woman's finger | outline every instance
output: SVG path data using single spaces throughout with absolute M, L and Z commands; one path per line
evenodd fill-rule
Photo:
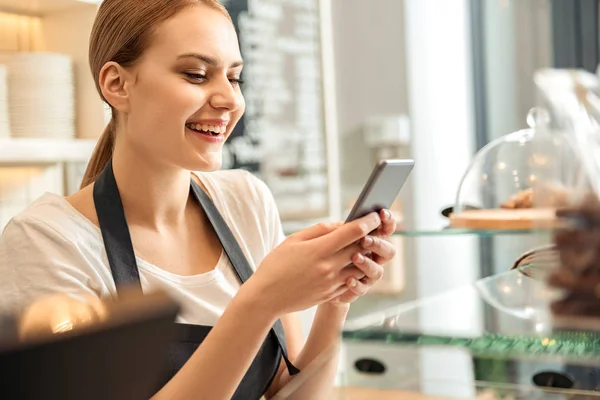
M 378 213 L 373 212 L 363 217 L 344 224 L 331 232 L 315 239 L 315 244 L 318 244 L 318 251 L 322 254 L 329 254 L 336 253 L 354 243 L 359 241 L 370 233 L 376 230 L 381 224 L 381 220 Z
M 336 254 L 330 261 L 336 265 L 342 265 L 346 267 L 352 264 L 352 260 L 353 256 L 357 253 L 361 253 L 366 256 L 371 251 L 366 249 L 362 246 L 361 241 L 356 243 L 351 245 L 343 249 Z
M 374 282 L 379 280 L 382 278 L 384 269 L 383 270 L 383 266 L 359 253 L 358 253 L 353 256 L 353 267 L 361 271 L 364 275 L 366 277 Z
M 377 231 L 380 236 L 387 237 L 391 236 L 395 232 L 397 227 L 395 219 L 392 214 L 390 210 L 384 209 L 380 211 L 381 224 Z
M 333 301 L 341 296 L 342 296 L 347 293 L 349 289 L 345 283 L 344 283 L 338 287 L 334 292 L 330 294 L 326 300 L 327 301 Z
M 354 295 L 351 291 L 347 290 L 345 293 L 337 298 L 336 301 L 343 303 L 347 303 L 348 304 L 354 302 L 359 296 Z
M 358 280 L 360 280 L 366 277 L 365 273 L 360 269 L 355 266 L 354 264 L 350 264 L 345 268 L 342 271 L 340 275 L 340 284 L 346 286 L 349 278 L 354 278 Z
M 290 235 L 288 238 L 295 241 L 306 241 L 321 237 L 328 234 L 332 232 L 344 224 L 340 222 L 335 222 L 329 223 L 323 222 L 302 230 Z
M 359 297 L 365 295 L 369 290 L 371 285 L 366 282 L 370 282 L 370 279 L 361 280 L 357 280 L 356 278 L 353 277 L 349 278 L 348 277 L 347 286 L 350 292 L 354 295 Z
M 383 264 L 392 259 L 396 255 L 396 250 L 394 246 L 388 241 L 378 237 L 368 236 L 361 240 L 361 244 L 364 249 L 373 253 L 371 258 L 378 263 Z

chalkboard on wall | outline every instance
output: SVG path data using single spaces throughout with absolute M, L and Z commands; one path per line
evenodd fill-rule
M 243 91 L 246 102 L 246 112 L 225 146 L 224 157 L 224 168 L 239 168 L 249 170 L 265 181 L 273 193 L 283 221 L 326 218 L 329 212 L 327 156 L 324 115 L 324 99 L 322 74 L 319 0 L 223 0 L 235 24 L 245 65 L 243 73 L 244 84 Z

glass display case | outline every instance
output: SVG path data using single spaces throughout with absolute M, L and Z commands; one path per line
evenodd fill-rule
M 524 229 L 551 228 L 555 222 L 555 209 L 568 204 L 568 193 L 564 178 L 565 172 L 571 172 L 571 167 L 565 171 L 566 155 L 575 158 L 570 145 L 561 135 L 548 132 L 547 127 L 551 119 L 548 111 L 542 108 L 532 108 L 527 117 L 528 128 L 499 137 L 478 151 L 462 179 L 457 192 L 456 201 L 450 219 L 450 225 L 456 228 L 485 229 Z M 574 165 L 573 161 L 569 159 L 569 166 Z
M 600 397 L 600 344 L 600 319 L 557 319 L 550 311 L 550 305 L 558 294 L 545 283 L 547 270 L 534 264 L 527 264 L 506 272 L 479 280 L 469 285 L 411 302 L 372 309 L 368 312 L 348 320 L 343 332 L 344 354 L 340 376 L 340 398 L 351 398 L 354 388 L 373 389 L 393 398 L 401 399 L 410 392 L 443 398 L 530 399 L 578 399 Z
M 410 301 L 399 298 L 370 303 L 350 315 L 343 330 L 343 355 L 339 371 L 339 398 L 355 399 L 362 398 L 553 399 L 600 399 L 600 251 L 600 179 L 600 84 L 596 76 L 582 71 L 543 70 L 536 73 L 535 80 L 546 110 L 530 115 L 530 129 L 502 137 L 480 151 L 467 171 L 458 191 L 453 217 L 478 211 L 501 213 L 502 217 L 484 218 L 487 225 L 449 224 L 455 228 L 439 234 L 415 232 L 413 236 L 424 255 L 445 248 L 444 243 L 421 245 L 427 238 L 436 237 L 446 239 L 475 237 L 481 240 L 506 238 L 523 247 L 521 257 L 506 245 L 489 246 L 494 252 L 491 257 L 467 258 L 459 251 L 448 252 L 452 257 L 437 258 L 438 265 L 414 264 L 420 275 L 416 281 L 420 288 L 445 276 L 475 269 L 482 272 L 479 279 L 433 293 L 419 290 L 417 298 Z M 543 219 L 525 215 L 526 227 L 519 218 L 504 217 L 507 213 L 514 215 L 515 210 L 547 212 Z M 489 260 L 500 265 L 501 269 L 484 267 Z M 474 250 L 485 251 L 484 246 L 472 246 Z M 464 257 L 463 265 L 456 263 Z

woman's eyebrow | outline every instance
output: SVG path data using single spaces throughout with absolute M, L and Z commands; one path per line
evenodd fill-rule
M 177 59 L 188 58 L 195 58 L 211 66 L 218 66 L 221 64 L 215 58 L 197 53 L 186 53 L 181 55 L 180 54 L 177 58 Z M 229 65 L 229 68 L 233 68 L 243 66 L 243 61 L 239 60 L 234 62 Z

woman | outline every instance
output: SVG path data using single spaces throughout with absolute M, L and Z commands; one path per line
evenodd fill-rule
M 183 305 L 178 325 L 179 340 L 170 348 L 170 372 L 155 395 L 155 399 L 256 399 L 264 395 L 271 397 L 322 352 L 334 348 L 349 305 L 383 275 L 381 265 L 395 255 L 393 247 L 380 237 L 389 236 L 396 226 L 387 210 L 347 224 L 320 224 L 284 239 L 273 198 L 264 184 L 243 171 L 219 171 L 223 144 L 244 112 L 240 78 L 242 63 L 235 31 L 227 12 L 216 0 L 103 0 L 90 37 L 90 65 L 99 93 L 112 109 L 113 118 L 98 143 L 79 192 L 67 198 L 46 194 L 8 224 L 0 244 L 0 291 L 4 308 L 18 308 L 44 293 L 61 292 L 77 298 L 113 296 L 123 288 L 132 286 L 146 291 L 162 287 Z M 333 357 L 321 372 L 295 392 L 296 399 L 326 398 L 335 374 L 336 361 Z M 294 312 L 319 305 L 310 335 L 304 345 Z

